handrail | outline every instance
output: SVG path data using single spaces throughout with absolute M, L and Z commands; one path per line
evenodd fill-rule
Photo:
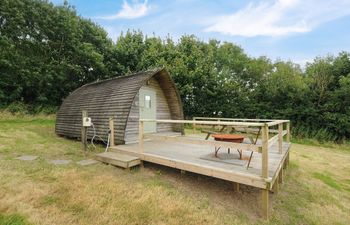
M 165 120 L 147 119 L 140 119 L 140 121 L 145 122 L 149 122 L 166 123 L 185 124 L 195 124 L 212 125 L 216 125 L 239 126 L 254 126 L 258 127 L 266 125 L 264 124 L 266 123 L 248 122 L 225 122 L 217 121 L 219 122 L 211 121 L 205 121 L 187 120 Z
M 253 121 L 260 122 L 258 121 L 264 122 L 268 122 L 273 121 L 275 120 L 269 119 L 252 119 L 236 118 L 228 118 L 212 117 L 193 117 L 194 120 L 211 120 L 228 121 Z
M 278 125 L 281 124 L 288 122 L 291 122 L 288 120 L 274 120 L 276 121 L 272 121 L 267 123 L 269 127 L 272 126 Z
M 270 147 L 277 142 L 280 138 L 280 134 L 278 132 L 277 134 L 273 136 L 273 137 L 268 140 L 268 143 L 269 147 Z M 287 132 L 285 129 L 282 133 L 282 137 L 286 135 L 287 133 Z
M 216 117 L 218 118 L 204 117 L 193 117 L 193 120 L 196 121 L 201 120 L 199 121 L 208 120 L 214 121 L 212 120 L 219 121 L 236 121 L 247 122 L 245 121 L 260 122 L 267 123 L 269 127 L 277 125 L 281 123 L 286 123 L 291 121 L 289 120 L 271 119 L 253 119 L 235 118 L 222 118 Z

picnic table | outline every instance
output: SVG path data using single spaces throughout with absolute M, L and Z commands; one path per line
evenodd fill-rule
M 241 135 L 235 134 L 212 134 L 212 136 L 215 140 L 216 141 L 232 142 L 237 143 L 242 143 L 245 137 Z M 218 147 L 215 146 L 215 157 L 217 157 L 217 154 L 221 147 L 220 146 Z M 242 150 L 237 149 L 237 150 L 239 154 L 241 160 L 242 158 Z M 230 155 L 230 148 L 228 148 L 228 152 Z
M 207 134 L 205 138 L 205 140 L 208 140 L 210 136 L 214 137 L 214 138 L 216 141 L 220 141 L 219 139 L 217 140 L 215 139 L 214 135 L 223 135 L 224 133 L 224 130 L 228 128 L 228 131 L 225 132 L 231 132 L 229 133 L 236 131 L 236 129 L 239 133 L 241 129 L 243 132 L 248 133 L 247 137 L 250 141 L 252 144 L 256 145 L 259 136 L 261 132 L 261 127 L 256 131 L 252 133 L 244 126 L 245 127 L 231 126 L 223 125 L 219 131 L 207 130 L 202 130 L 201 132 Z M 254 152 L 252 150 L 248 161 L 247 168 L 248 169 Z M 217 157 L 217 154 L 221 147 L 215 147 L 215 157 Z M 239 154 L 241 160 L 242 158 L 242 150 L 237 149 L 237 150 Z M 236 134 L 224 134 L 226 135 L 238 135 Z M 254 134 L 254 137 L 250 136 L 249 134 Z M 230 155 L 230 148 L 228 148 L 228 152 Z M 228 141 L 226 140 L 220 140 L 223 141 Z M 214 124 L 213 129 L 215 126 Z M 243 138 L 245 137 L 243 136 L 242 136 Z M 240 141 L 243 142 L 243 141 L 244 140 Z
M 242 143 L 244 139 L 244 136 L 236 134 L 228 134 L 212 133 L 208 133 L 208 135 L 206 138 L 207 141 L 209 135 L 211 134 L 213 138 L 217 141 L 224 141 L 229 142 Z M 251 137 L 249 137 L 251 143 L 255 145 L 257 142 L 259 135 L 261 131 L 261 129 L 260 127 L 256 135 L 255 140 Z M 247 168 L 248 169 L 254 152 L 252 150 L 248 161 Z M 239 154 L 239 159 L 242 160 L 243 153 L 242 150 L 238 149 L 237 150 Z M 215 157 L 217 157 L 217 154 L 221 147 L 220 146 L 218 147 L 215 146 Z M 230 148 L 228 148 L 228 154 L 230 154 Z M 225 127 L 223 127 L 221 131 L 223 131 Z

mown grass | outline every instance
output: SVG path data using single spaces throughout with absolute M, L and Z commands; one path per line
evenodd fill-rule
M 271 221 L 262 221 L 259 216 L 260 193 L 258 189 L 243 186 L 241 194 L 232 193 L 232 183 L 189 173 L 182 175 L 176 170 L 149 164 L 142 170 L 137 169 L 127 172 L 111 166 L 100 164 L 84 167 L 73 163 L 84 158 L 81 149 L 80 142 L 57 137 L 54 133 L 54 116 L 25 117 L 12 117 L 0 116 L 0 224 L 347 224 L 350 219 L 350 168 L 349 163 L 350 153 L 341 147 L 329 147 L 297 144 L 293 144 L 290 165 L 286 172 L 285 180 L 279 193 L 271 195 Z M 57 166 L 48 163 L 50 159 L 72 159 L 72 164 Z M 38 155 L 39 159 L 35 161 L 21 161 L 14 159 L 21 155 Z M 103 148 L 99 148 L 89 153 L 89 157 Z
M 0 224 L 3 225 L 30 225 L 30 222 L 29 224 L 26 218 L 25 219 L 22 215 L 16 214 L 12 214 L 8 215 L 4 214 L 0 214 Z
M 320 180 L 324 183 L 328 185 L 328 186 L 338 190 L 341 190 L 342 189 L 341 185 L 330 176 L 326 174 L 328 172 L 323 173 L 315 172 L 314 174 L 313 172 L 313 177 Z

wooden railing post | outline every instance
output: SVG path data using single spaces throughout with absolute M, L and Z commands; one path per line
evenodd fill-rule
M 269 132 L 269 128 L 267 124 L 265 122 L 265 124 L 262 128 L 262 177 L 266 179 L 269 177 L 268 162 L 268 146 Z M 261 190 L 262 192 L 262 214 L 265 219 L 268 219 L 269 215 L 269 192 L 268 187 L 266 184 L 266 188 Z
M 144 151 L 144 121 L 141 121 L 140 119 L 139 124 L 139 152 L 141 158 Z
M 114 137 L 114 119 L 115 118 L 111 117 L 109 119 L 110 138 L 110 147 L 114 147 L 115 146 Z
M 268 147 L 269 133 L 269 129 L 267 124 L 265 124 L 262 128 L 262 177 L 264 178 L 268 178 L 269 174 L 268 173 Z
M 290 142 L 291 138 L 290 126 L 290 122 L 287 122 L 286 124 L 286 128 L 287 132 L 286 139 L 287 142 Z
M 282 121 L 279 125 L 278 123 L 278 149 L 280 154 L 282 153 L 283 137 L 283 123 Z

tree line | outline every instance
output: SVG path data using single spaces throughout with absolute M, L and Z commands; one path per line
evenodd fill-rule
M 204 116 L 251 118 L 276 118 L 291 119 L 294 135 L 341 142 L 350 137 L 350 53 L 342 52 L 335 56 L 329 55 L 316 58 L 302 69 L 292 61 L 272 60 L 266 57 L 252 57 L 246 54 L 242 48 L 232 43 L 215 40 L 204 42 L 192 35 L 185 35 L 175 42 L 170 36 L 164 39 L 154 36 L 143 35 L 141 31 L 127 31 L 119 36 L 116 42 L 111 41 L 104 29 L 90 20 L 80 17 L 72 6 L 66 3 L 60 7 L 46 1 L 34 0 L 1 0 L 0 8 L 0 106 L 13 111 L 25 109 L 30 112 L 36 112 L 47 108 L 56 109 L 70 92 L 84 84 L 99 80 L 157 67 L 164 67 L 169 71 L 179 90 L 183 103 L 186 117 Z

